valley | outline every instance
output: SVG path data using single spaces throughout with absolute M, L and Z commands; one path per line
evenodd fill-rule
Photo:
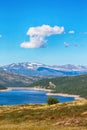
M 22 89 L 22 88 L 28 90 L 28 89 L 33 90 L 44 90 L 48 92 L 49 92 L 50 96 L 62 93 L 62 94 L 79 95 L 84 99 L 79 100 L 81 99 L 79 98 L 75 100 L 75 101 L 63 103 L 53 104 L 55 105 L 39 104 L 32 104 L 14 105 L 13 106 L 7 105 L 9 106 L 0 105 L 0 130 L 22 130 L 20 129 L 29 130 L 55 130 L 80 130 L 86 130 L 87 128 L 87 99 L 86 101 L 87 95 L 87 76 L 86 74 L 82 75 L 81 74 L 70 76 L 71 75 L 65 76 L 66 75 L 58 76 L 38 76 L 40 77 L 22 74 L 18 74 L 13 72 L 7 72 L 2 70 L 0 73 L 0 83 L 2 88 L 0 89 L 6 90 L 6 88 L 12 89 L 12 86 L 14 91 L 16 87 L 19 91 Z M 52 71 L 51 71 L 52 73 L 54 72 Z

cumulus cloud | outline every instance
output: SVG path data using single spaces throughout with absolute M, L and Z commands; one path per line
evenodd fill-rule
M 75 32 L 74 30 L 71 30 L 67 33 L 72 34 L 76 33 Z
M 44 47 L 47 42 L 47 40 L 45 40 L 45 38 L 51 36 L 51 35 L 62 34 L 64 31 L 64 27 L 62 27 L 56 26 L 52 27 L 48 25 L 41 25 L 43 26 L 32 27 L 31 26 L 27 32 L 27 34 L 30 38 L 30 41 L 21 43 L 21 47 L 26 48 L 40 48 Z

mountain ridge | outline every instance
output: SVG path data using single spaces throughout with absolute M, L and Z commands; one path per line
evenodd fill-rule
M 21 63 L 13 63 L 8 65 L 2 66 L 0 67 L 0 71 L 8 72 L 12 72 L 13 73 L 26 75 L 31 76 L 47 76 L 45 77 L 50 76 L 66 76 L 70 75 L 68 76 L 72 75 L 70 76 L 82 74 L 87 74 L 87 66 L 77 65 L 65 64 L 67 65 L 49 65 L 33 62 L 23 62 Z

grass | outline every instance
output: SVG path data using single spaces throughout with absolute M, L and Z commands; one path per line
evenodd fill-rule
M 4 125 L 4 127 L 2 126 L 0 126 L 0 130 L 87 130 L 87 128 L 81 127 L 72 127 L 74 128 L 70 127 L 56 127 L 52 126 L 54 127 L 50 126 L 52 127 L 46 126 L 41 126 L 39 125 L 38 127 L 38 124 L 35 124 L 35 126 L 32 124 L 30 124 L 30 125 L 26 123 L 25 124 L 21 123 L 23 124 L 16 125 L 12 124 L 13 125 L 9 124 L 11 125 L 7 124 L 9 125 Z
M 37 105 L 33 104 L 29 105 L 28 104 L 24 105 L 10 106 L 0 106 L 0 130 L 87 130 L 87 100 L 77 100 L 79 101 L 75 101 L 67 103 L 61 103 L 53 105 Z

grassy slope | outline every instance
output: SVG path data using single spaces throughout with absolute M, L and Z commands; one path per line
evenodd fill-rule
M 23 87 L 28 85 L 38 80 L 39 79 L 41 78 L 37 77 L 27 76 L 15 74 L 12 73 L 0 72 L 0 84 L 1 84 L 8 87 Z
M 78 100 L 73 102 L 61 104 L 57 104 L 49 106 L 47 105 L 28 105 L 10 106 L 0 106 L 0 130 L 87 130 L 87 100 Z
M 53 89 L 50 85 L 50 88 L 54 90 L 54 92 L 63 93 L 73 94 L 80 95 L 82 97 L 87 97 L 87 75 L 82 75 L 80 76 L 76 76 L 62 77 L 48 79 L 44 79 L 36 82 L 30 85 L 31 87 L 38 86 L 42 87 L 43 88 L 49 88 L 49 82 L 51 82 L 57 86 Z

